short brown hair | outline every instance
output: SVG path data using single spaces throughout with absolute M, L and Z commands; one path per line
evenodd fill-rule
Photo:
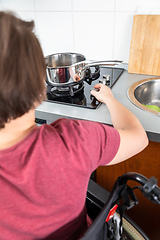
M 44 57 L 42 51 L 40 44 L 38 40 L 32 31 L 34 26 L 34 21 L 28 22 L 24 21 L 18 18 L 12 13 L 0 12 L 0 32 L 1 30 L 0 39 L 0 128 L 4 128 L 6 122 L 21 116 L 27 112 L 31 109 L 35 107 L 36 102 L 40 103 L 44 100 L 45 96 L 45 79 L 46 69 Z

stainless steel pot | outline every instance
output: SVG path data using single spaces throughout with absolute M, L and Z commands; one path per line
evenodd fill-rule
M 87 60 L 86 59 L 84 55 L 77 53 L 71 53 L 67 52 L 65 53 L 58 53 L 50 55 L 45 58 L 47 66 L 51 68 L 66 68 L 72 65 L 73 64 L 83 61 Z
M 96 61 L 98 62 L 90 61 L 86 61 L 86 59 L 83 55 L 75 53 L 60 53 L 56 54 L 50 55 L 45 58 L 46 64 L 46 72 L 47 74 L 46 81 L 49 85 L 54 86 L 62 86 L 74 84 L 79 81 L 82 81 L 86 79 L 90 79 L 94 78 L 95 79 L 99 77 L 99 66 L 104 65 L 113 66 L 121 63 L 123 61 L 116 61 L 118 60 L 112 61 Z M 95 67 L 95 71 L 91 73 L 90 67 Z

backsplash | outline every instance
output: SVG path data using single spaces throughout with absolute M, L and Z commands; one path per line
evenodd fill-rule
M 96 60 L 118 59 L 128 63 L 133 19 L 134 14 L 160 14 L 160 0 L 0 0 L 0 10 L 13 11 L 20 17 L 25 20 L 35 20 L 35 32 L 41 43 L 44 54 L 46 56 L 50 54 L 61 52 L 76 52 L 85 55 L 87 59 Z

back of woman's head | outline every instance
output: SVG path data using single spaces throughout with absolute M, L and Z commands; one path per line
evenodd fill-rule
M 39 43 L 36 37 L 32 31 L 34 25 L 33 21 L 29 22 L 23 21 L 16 17 L 11 13 L 0 12 L 0 28 L 1 32 L 0 37 L 0 128 L 3 128 L 6 122 L 21 116 L 27 112 L 31 109 L 35 107 L 35 103 L 40 103 L 44 100 L 45 96 L 45 62 L 43 54 Z

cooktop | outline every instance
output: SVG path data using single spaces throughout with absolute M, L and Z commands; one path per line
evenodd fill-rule
M 47 100 L 45 101 L 54 102 L 60 104 L 69 105 L 79 107 L 87 108 L 91 109 L 95 109 L 99 107 L 101 103 L 94 98 L 90 93 L 90 90 L 94 88 L 94 86 L 100 82 L 102 82 L 108 86 L 108 87 L 112 88 L 123 72 L 125 70 L 121 68 L 117 68 L 101 66 L 100 68 L 99 77 L 95 80 L 90 81 L 89 79 L 85 80 L 79 84 L 70 89 L 71 88 L 59 88 L 57 89 L 49 85 L 47 85 Z

